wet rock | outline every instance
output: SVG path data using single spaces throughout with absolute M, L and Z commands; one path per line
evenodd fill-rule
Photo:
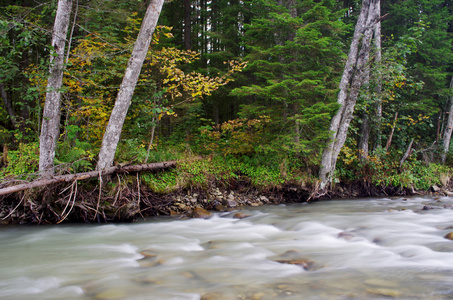
M 219 203 L 215 205 L 214 204 L 214 209 L 217 211 L 222 212 L 226 210 L 226 206 Z
M 248 299 L 253 300 L 259 300 L 263 298 L 263 297 L 267 295 L 263 292 L 259 292 L 254 294 Z
M 209 294 L 205 294 L 201 295 L 200 300 L 221 300 L 228 299 L 223 296 L 219 294 L 211 293 Z
M 453 225 L 449 226 L 437 226 L 435 227 L 441 230 L 449 230 L 453 229 Z
M 402 293 L 399 291 L 394 289 L 380 288 L 370 288 L 365 290 L 370 294 L 387 297 L 397 297 L 401 296 Z
M 432 193 L 433 192 L 437 193 L 441 191 L 440 187 L 436 186 L 438 185 L 435 185 L 431 186 Z
M 365 283 L 369 285 L 382 287 L 391 288 L 395 288 L 399 286 L 398 283 L 392 281 L 376 278 L 371 278 L 366 280 L 365 279 Z
M 161 261 L 159 260 L 157 255 L 148 251 L 149 250 L 145 250 L 139 253 L 144 256 L 144 257 L 138 260 L 140 267 L 147 268 L 156 266 L 161 264 Z
M 123 299 L 127 296 L 125 291 L 122 289 L 117 288 L 115 289 L 111 289 L 104 291 L 100 293 L 95 296 L 95 299 Z
M 211 217 L 212 215 L 211 213 L 204 209 L 200 207 L 196 207 L 192 212 L 191 217 L 196 218 L 200 218 L 207 219 Z
M 450 240 L 453 240 L 453 232 L 450 232 L 443 237 Z
M 284 253 L 275 259 L 273 260 L 279 263 L 296 265 L 301 266 L 304 270 L 309 271 L 314 271 L 320 268 L 320 266 L 313 261 L 306 258 L 302 257 L 302 255 L 299 251 L 295 250 L 289 250 Z
M 238 205 L 237 202 L 233 199 L 227 198 L 229 199 L 225 199 L 223 203 L 227 206 L 230 207 L 236 207 Z
M 233 217 L 233 218 L 237 219 L 241 219 L 246 218 L 251 216 L 249 214 L 245 214 L 240 212 L 238 212 L 234 214 Z
M 348 241 L 355 237 L 356 236 L 352 233 L 348 232 L 341 232 L 338 234 L 338 238 L 340 238 Z
M 448 191 L 444 190 L 443 192 L 446 196 L 451 197 L 453 197 L 453 192 Z
M 424 205 L 426 206 L 423 206 L 422 210 L 430 210 L 434 209 L 434 207 L 429 205 Z
M 285 264 L 297 265 L 302 267 L 304 270 L 309 271 L 313 271 L 315 263 L 314 262 L 304 258 L 298 258 L 296 259 L 286 259 L 274 260 L 277 262 Z

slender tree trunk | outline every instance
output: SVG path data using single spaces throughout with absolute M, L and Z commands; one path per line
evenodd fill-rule
M 375 124 L 376 140 L 375 138 L 374 149 L 382 147 L 382 103 L 381 99 L 382 87 L 382 76 L 379 74 L 375 74 L 376 78 L 376 82 L 375 93 L 378 98 L 376 102 L 376 116 L 374 124 Z M 375 61 L 376 67 L 380 65 L 382 61 L 381 40 L 381 22 L 377 22 L 374 29 L 374 38 L 375 52 L 376 50 L 375 57 Z M 380 5 L 377 5 L 376 12 L 379 17 L 381 13 Z
M 13 128 L 16 128 L 16 116 L 14 110 L 12 106 L 11 100 L 8 96 L 8 94 L 5 88 L 3 83 L 0 83 L 0 93 L 4 103 L 6 111 L 7 111 L 9 117 Z
M 447 124 L 446 125 L 444 130 L 443 141 L 443 146 L 441 158 L 442 162 L 445 163 L 446 161 L 447 154 L 449 150 L 450 143 L 453 126 L 453 94 L 450 99 Z M 450 90 L 453 91 L 453 75 L 450 84 Z
M 391 133 L 390 131 L 389 137 L 386 144 L 386 149 L 385 147 L 386 152 L 388 152 L 391 145 L 394 132 L 398 118 L 399 111 L 398 110 L 395 114 L 394 120 L 392 126 Z
M 53 32 L 52 43 L 52 50 L 50 60 L 50 73 L 47 86 L 46 99 L 44 107 L 41 131 L 40 140 L 40 151 L 39 170 L 42 174 L 47 175 L 53 174 L 53 169 L 56 144 L 59 136 L 61 107 L 61 93 L 64 65 L 64 53 L 66 42 L 66 38 L 70 21 L 70 17 L 72 8 L 72 0 L 59 0 L 58 5 Z
M 364 108 L 365 109 L 362 115 L 362 123 L 360 129 L 360 135 L 358 141 L 358 158 L 362 161 L 368 159 L 369 153 L 369 149 L 370 125 L 370 114 L 369 112 L 371 108 L 367 102 Z M 363 78 L 364 76 L 363 84 L 369 85 L 370 82 L 370 65 L 366 63 L 369 61 L 369 53 L 365 53 L 365 64 Z M 369 93 L 369 86 L 366 86 L 366 93 Z
M 327 187 L 334 173 L 338 155 L 345 142 L 350 122 L 352 119 L 355 105 L 360 88 L 364 80 L 364 71 L 367 63 L 366 58 L 369 53 L 374 24 L 379 18 L 377 7 L 381 5 L 379 0 L 363 0 L 360 14 L 358 19 L 345 68 L 340 82 L 339 93 L 337 101 L 341 106 L 331 121 L 330 130 L 332 134 L 323 152 L 319 176 L 321 181 L 320 189 L 323 190 Z M 360 41 L 362 41 L 360 51 L 359 50 Z
M 143 63 L 147 54 L 149 46 L 163 6 L 164 0 L 152 0 L 148 7 L 139 32 L 133 51 L 129 60 L 117 98 L 107 126 L 104 135 L 98 161 L 97 168 L 99 170 L 112 166 L 116 150 L 120 137 L 122 129 L 131 101 L 137 81 L 139 77 Z
M 184 45 L 186 50 L 191 50 L 192 44 L 192 31 L 191 10 L 191 0 L 184 0 Z
M 359 150 L 358 157 L 362 161 L 367 159 L 369 155 L 369 144 L 370 130 L 371 132 L 370 125 L 370 119 L 369 112 L 365 111 L 362 116 L 361 133 L 359 138 L 359 142 L 358 149 Z
M 401 169 L 402 165 L 407 158 L 411 155 L 412 151 L 412 147 L 414 140 L 414 138 L 412 138 L 407 149 L 405 153 L 400 161 L 400 166 L 399 166 Z

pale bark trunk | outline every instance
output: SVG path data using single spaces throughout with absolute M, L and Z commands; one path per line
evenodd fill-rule
M 412 151 L 412 147 L 414 140 L 414 138 L 412 138 L 408 147 L 405 153 L 400 161 L 400 166 L 399 166 L 401 169 L 402 165 L 407 158 L 411 155 Z
M 55 155 L 56 144 L 59 136 L 61 107 L 61 90 L 64 66 L 64 53 L 66 42 L 66 38 L 70 21 L 70 17 L 72 8 L 72 0 L 59 0 L 58 5 L 53 32 L 52 43 L 52 50 L 50 60 L 50 72 L 48 80 L 45 105 L 44 106 L 40 140 L 40 150 L 39 171 L 44 175 L 52 175 Z
M 358 145 L 358 158 L 362 161 L 368 159 L 369 153 L 369 149 L 370 125 L 370 120 L 369 107 L 365 106 L 365 111 L 363 112 Z M 369 52 L 365 54 L 365 64 L 363 78 L 364 76 L 363 84 L 370 84 L 370 67 L 367 63 L 369 60 Z M 366 92 L 369 93 L 369 88 L 368 86 Z
M 376 133 L 376 137 L 374 149 L 382 147 L 382 102 L 380 96 L 382 92 L 382 77 L 379 73 L 376 76 L 376 82 L 375 93 L 377 97 L 379 97 L 376 103 L 376 116 L 375 123 Z M 375 55 L 375 61 L 376 67 L 380 65 L 382 60 L 381 43 L 381 22 L 377 22 L 375 26 L 374 33 L 374 42 L 376 54 Z M 381 13 L 380 5 L 377 5 L 376 9 L 376 13 L 379 17 Z
M 451 137 L 453 126 L 453 94 L 450 99 L 450 107 L 449 107 L 447 123 L 444 130 L 443 141 L 443 149 L 441 157 L 442 163 L 445 163 L 446 161 L 447 154 L 449 150 Z M 452 90 L 453 92 L 453 75 L 450 84 L 450 90 Z
M 133 51 L 129 60 L 117 98 L 107 126 L 104 135 L 97 165 L 97 169 L 101 170 L 111 166 L 113 163 L 114 157 L 119 140 L 126 115 L 129 108 L 136 84 L 140 74 L 142 66 L 148 51 L 149 46 L 163 6 L 164 0 L 152 0 L 148 7 L 139 32 Z
M 379 16 L 376 9 L 380 4 L 380 0 L 363 0 L 360 14 L 358 19 L 345 68 L 340 82 L 339 93 L 337 101 L 341 106 L 338 111 L 331 121 L 330 130 L 332 134 L 323 152 L 319 176 L 321 181 L 320 188 L 322 190 L 326 188 L 332 177 L 334 172 L 338 155 L 345 142 L 350 122 L 352 119 L 355 105 L 359 91 L 364 79 L 364 68 L 367 62 L 366 57 L 369 51 L 374 23 L 378 20 Z M 359 54 L 359 48 L 360 40 L 362 40 L 361 48 Z

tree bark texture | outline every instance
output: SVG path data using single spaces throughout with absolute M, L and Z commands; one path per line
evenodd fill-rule
M 192 20 L 191 15 L 192 11 L 191 6 L 191 0 L 184 0 L 184 45 L 186 50 L 191 50 L 192 46 Z
M 387 152 L 388 152 L 391 145 L 393 136 L 396 126 L 398 120 L 398 116 L 399 112 L 398 110 L 395 114 L 394 120 L 392 126 L 391 131 L 388 138 L 385 149 L 386 151 Z
M 119 166 L 115 166 L 107 168 L 101 171 L 93 171 L 74 174 L 63 175 L 46 178 L 37 180 L 33 182 L 22 184 L 12 186 L 0 189 L 0 196 L 9 194 L 25 190 L 48 185 L 61 182 L 71 182 L 77 180 L 82 180 L 111 174 L 116 173 L 122 173 L 135 172 L 157 170 L 167 169 L 175 166 L 177 161 L 166 161 L 166 162 L 131 165 L 123 167 Z
M 129 108 L 136 84 L 140 74 L 142 66 L 148 51 L 149 46 L 161 12 L 164 0 L 152 0 L 148 7 L 145 15 L 133 50 L 126 69 L 114 107 L 104 134 L 98 162 L 97 169 L 101 170 L 112 166 L 115 154 L 120 137 L 123 125 Z
M 453 126 L 453 94 L 450 98 L 447 123 L 444 130 L 443 140 L 443 144 L 441 157 L 442 163 L 445 163 L 446 161 L 447 154 L 449 150 L 450 143 Z M 453 75 L 450 84 L 450 89 L 453 93 Z
M 13 128 L 16 128 L 16 118 L 14 110 L 10 99 L 3 83 L 0 83 L 0 93 L 4 103 L 6 111 L 7 111 L 9 117 Z
M 340 83 L 337 101 L 340 107 L 331 121 L 330 130 L 332 133 L 323 152 L 319 176 L 321 181 L 320 185 L 320 189 L 325 189 L 332 178 L 338 156 L 345 142 L 349 125 L 352 119 L 357 98 L 364 79 L 364 73 L 370 48 L 374 25 L 379 19 L 377 7 L 380 6 L 380 0 L 363 0 L 360 14 L 357 22 L 348 57 Z
M 61 93 L 64 65 L 64 55 L 67 35 L 72 7 L 72 0 L 59 0 L 54 26 L 52 40 L 52 48 L 50 60 L 50 73 L 48 79 L 46 97 L 43 113 L 43 117 L 40 138 L 40 150 L 39 171 L 43 174 L 53 174 L 53 169 L 56 144 L 59 136 L 60 128 L 61 98 Z
M 382 102 L 380 96 L 382 92 L 382 77 L 379 73 L 376 76 L 376 81 L 375 94 L 379 97 L 376 103 L 376 118 L 374 123 L 376 130 L 376 136 L 374 146 L 374 150 L 382 146 Z M 375 57 L 375 63 L 378 67 L 382 62 L 381 29 L 381 22 L 377 22 L 374 29 L 374 38 L 375 52 L 376 50 Z M 376 13 L 379 17 L 381 13 L 380 5 L 377 5 L 376 9 Z

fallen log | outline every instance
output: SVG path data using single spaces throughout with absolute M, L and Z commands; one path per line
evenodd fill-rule
M 115 166 L 107 168 L 101 171 L 94 171 L 72 174 L 62 175 L 39 179 L 28 183 L 15 185 L 0 189 L 0 196 L 9 194 L 25 190 L 48 185 L 55 183 L 62 182 L 69 182 L 83 180 L 91 178 L 98 177 L 115 173 L 122 173 L 135 172 L 156 170 L 160 170 L 170 168 L 176 166 L 176 161 L 165 161 L 167 162 L 151 163 L 134 165 L 122 166 Z

